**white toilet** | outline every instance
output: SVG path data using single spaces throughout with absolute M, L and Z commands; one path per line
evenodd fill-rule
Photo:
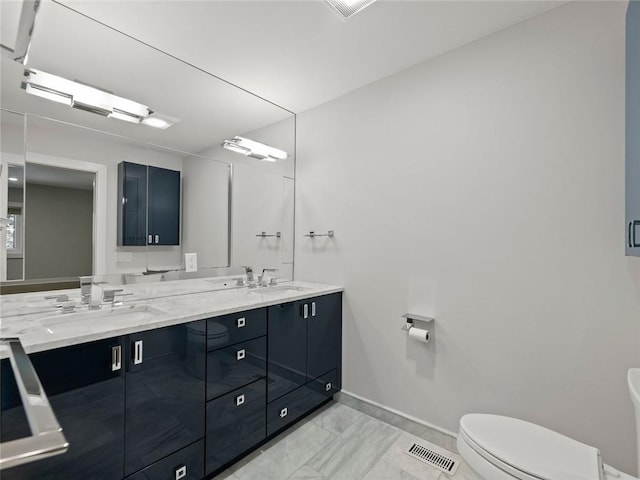
M 598 450 L 553 431 L 525 421 L 497 415 L 481 414 L 468 414 L 461 418 L 457 445 L 460 455 L 479 478 L 485 480 L 638 480 L 603 463 Z M 638 458 L 640 473 L 640 367 L 628 371 L 628 384 L 635 410 Z

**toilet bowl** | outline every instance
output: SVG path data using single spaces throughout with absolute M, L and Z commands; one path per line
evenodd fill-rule
M 469 414 L 461 417 L 457 445 L 459 453 L 474 473 L 482 480 L 640 480 L 603 463 L 599 451 L 595 448 L 584 444 L 546 428 L 522 420 L 498 415 L 482 414 Z M 640 457 L 640 369 L 630 369 L 628 375 L 628 383 L 635 410 L 639 436 L 637 449 Z
M 228 341 L 228 333 L 226 327 L 220 323 L 210 322 L 208 326 L 205 322 L 193 322 L 187 326 L 187 348 L 185 356 L 185 368 L 187 372 L 199 379 L 205 379 L 205 363 L 201 358 L 202 353 L 219 345 L 225 345 Z M 206 364 L 208 368 L 209 381 L 214 381 L 219 380 L 222 376 L 220 365 L 216 362 L 216 358 L 214 358 Z

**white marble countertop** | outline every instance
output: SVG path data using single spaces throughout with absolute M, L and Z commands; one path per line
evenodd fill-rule
M 113 307 L 106 305 L 99 310 L 89 311 L 86 305 L 79 306 L 75 313 L 62 313 L 53 300 L 45 300 L 44 296 L 67 294 L 70 300 L 80 303 L 79 289 L 9 295 L 0 296 L 0 337 L 19 337 L 27 353 L 31 353 L 193 321 L 342 291 L 344 287 L 294 281 L 280 283 L 276 286 L 255 288 L 237 287 L 229 279 L 213 278 L 106 287 L 111 288 L 122 288 L 128 295 L 124 297 L 124 305 Z

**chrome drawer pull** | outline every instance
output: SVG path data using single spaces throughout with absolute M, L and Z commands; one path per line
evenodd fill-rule
M 237 327 L 240 328 L 245 327 L 246 321 L 245 317 L 240 317 L 242 318 L 238 318 L 236 322 L 237 323 Z
M 325 389 L 326 391 L 330 391 L 332 387 L 332 383 L 330 382 L 325 385 Z
M 286 407 L 282 409 L 281 410 L 279 414 L 280 418 L 284 418 L 285 417 L 288 415 L 288 410 Z
M 243 394 L 236 396 L 236 406 L 240 406 L 240 405 L 244 404 L 245 400 L 245 398 L 244 394 Z
M 238 351 L 237 352 L 236 357 L 238 361 L 244 359 L 245 357 L 245 349 L 243 349 Z
M 153 243 L 153 238 L 151 234 L 149 234 L 148 237 L 148 243 L 151 244 Z
M 120 345 L 112 347 L 112 362 L 111 367 L 112 371 L 117 371 L 121 369 L 121 346 Z
M 306 319 L 308 318 L 309 314 L 309 308 L 308 304 L 304 304 L 303 309 L 303 318 Z
M 141 340 L 137 340 L 139 341 L 134 342 L 134 364 L 137 365 L 142 363 L 143 359 L 143 341 Z
M 313 302 L 311 304 L 311 316 L 314 317 L 316 316 L 316 304 L 317 303 Z
M 180 466 L 175 468 L 174 473 L 175 471 L 175 480 L 180 480 L 186 477 L 187 475 L 187 467 L 186 465 L 182 465 Z

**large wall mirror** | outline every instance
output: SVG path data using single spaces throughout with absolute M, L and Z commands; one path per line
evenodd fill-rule
M 81 275 L 118 274 L 132 283 L 149 271 L 179 271 L 185 269 L 185 253 L 196 253 L 199 271 L 252 265 L 256 268 L 278 268 L 278 278 L 293 278 L 293 203 L 295 160 L 295 115 L 282 108 L 95 21 L 56 1 L 44 0 L 38 9 L 27 61 L 24 65 L 13 58 L 22 10 L 21 2 L 2 2 L 1 134 L 0 213 L 2 220 L 0 279 L 4 286 L 21 284 L 62 284 Z M 154 244 L 151 230 L 146 245 L 124 245 L 119 241 L 120 205 L 127 200 L 119 190 L 119 166 L 122 162 L 180 172 L 179 241 L 170 245 Z M 149 107 L 139 119 L 112 105 L 64 95 L 63 89 L 37 84 L 48 74 Z M 268 161 L 221 147 L 224 141 L 240 136 L 287 152 L 288 158 Z M 148 117 L 173 124 L 167 128 L 157 128 L 140 119 Z M 147 202 L 164 202 L 162 197 Z

